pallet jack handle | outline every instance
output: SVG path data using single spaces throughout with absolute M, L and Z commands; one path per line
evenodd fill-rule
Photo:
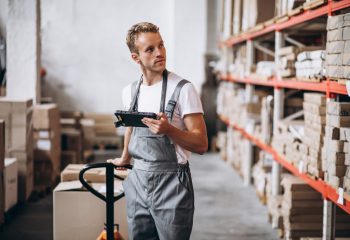
M 83 186 L 89 191 L 97 197 L 106 202 L 106 226 L 107 240 L 114 240 L 114 202 L 120 199 L 125 196 L 124 192 L 121 193 L 114 197 L 114 177 L 119 179 L 123 179 L 122 178 L 114 174 L 115 165 L 111 163 L 91 163 L 93 164 L 88 164 L 80 171 L 79 175 L 79 179 Z M 106 168 L 106 196 L 100 193 L 93 188 L 85 181 L 84 176 L 85 172 L 91 169 L 95 169 L 96 168 Z M 124 166 L 124 168 L 132 169 L 131 165 Z

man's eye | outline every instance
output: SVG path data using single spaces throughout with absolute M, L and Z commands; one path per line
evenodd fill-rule
M 153 48 L 149 48 L 145 51 L 148 52 L 152 52 L 153 50 Z
M 163 48 L 164 46 L 164 44 L 160 44 L 160 48 Z

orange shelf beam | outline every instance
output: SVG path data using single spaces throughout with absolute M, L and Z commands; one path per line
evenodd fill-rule
M 224 75 L 224 74 L 220 76 L 221 80 L 237 83 L 241 83 L 272 87 L 279 88 L 285 88 L 301 90 L 316 91 L 320 92 L 340 94 L 347 95 L 346 86 L 333 81 L 323 81 L 318 83 L 308 82 L 297 81 L 296 79 L 288 80 L 277 81 L 276 79 L 268 80 L 264 80 L 252 79 L 248 77 L 243 79 L 235 78 L 228 74 Z
M 321 193 L 325 199 L 327 199 L 333 202 L 349 214 L 350 214 L 350 202 L 348 199 L 344 199 L 344 205 L 338 204 L 337 201 L 339 196 L 336 190 L 327 184 L 327 183 L 320 179 L 316 180 L 312 178 L 306 174 L 300 173 L 297 168 L 286 160 L 283 156 L 279 155 L 277 151 L 270 146 L 264 143 L 257 138 L 253 136 L 248 133 L 242 128 L 235 124 L 230 123 L 229 119 L 224 116 L 220 116 L 220 119 L 228 126 L 238 131 L 247 139 L 263 150 L 271 154 L 277 162 L 279 162 L 282 166 L 290 171 L 294 175 L 300 178 L 317 191 Z
M 336 11 L 350 7 L 350 0 L 335 1 L 329 0 L 328 3 L 315 9 L 307 10 L 300 14 L 295 16 L 291 16 L 289 19 L 284 22 L 272 24 L 260 30 L 254 32 L 246 33 L 242 33 L 241 35 L 230 38 L 223 43 L 227 46 L 232 46 L 243 42 L 249 40 L 253 39 L 266 34 L 270 33 L 274 31 L 280 31 L 302 23 L 306 22 L 324 15 L 327 15 Z

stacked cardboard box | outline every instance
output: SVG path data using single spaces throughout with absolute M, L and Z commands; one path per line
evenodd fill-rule
M 34 108 L 33 118 L 34 134 L 34 189 L 38 191 L 52 187 L 57 183 L 61 168 L 60 169 L 61 159 L 61 139 L 60 116 L 59 110 L 57 104 L 44 104 L 40 105 L 36 105 Z
M 62 128 L 61 131 L 61 144 L 62 148 L 61 157 L 61 169 L 64 169 L 69 163 L 77 164 L 82 162 L 82 135 L 81 131 L 73 128 Z
M 305 51 L 298 54 L 297 58 L 297 62 L 295 62 L 296 72 L 296 76 L 298 80 L 303 81 L 316 81 L 323 80 L 325 77 L 326 68 L 324 67 L 326 66 L 325 61 L 325 55 L 326 55 L 324 50 L 318 50 L 314 51 Z
M 257 0 L 247 0 L 243 1 L 243 6 L 242 27 L 242 31 L 246 31 L 251 28 L 256 26 L 256 25 L 264 22 L 265 21 L 272 19 L 274 16 L 275 10 L 274 6 L 275 2 L 274 0 L 262 1 L 264 2 Z
M 24 201 L 28 199 L 33 189 L 33 124 L 32 117 L 33 113 L 32 104 L 32 100 L 20 100 L 8 98 L 0 98 L 0 118 L 5 120 L 6 125 L 5 134 L 6 138 L 5 145 L 5 149 L 6 156 L 16 158 L 18 162 L 18 198 L 20 202 Z
M 95 239 L 102 232 L 106 218 L 106 204 L 83 187 L 80 181 L 76 180 L 83 165 L 69 165 L 62 173 L 62 177 L 66 180 L 59 183 L 53 191 L 53 238 L 57 240 L 72 239 Z M 126 202 L 124 197 L 114 204 L 114 215 L 115 223 L 119 225 L 120 232 L 125 239 L 128 239 L 126 208 Z M 106 185 L 103 181 L 105 177 L 103 169 L 88 170 L 84 175 L 85 179 L 89 182 L 90 186 L 100 193 L 104 195 L 106 194 Z M 116 179 L 114 182 L 114 192 L 116 196 L 123 192 L 122 182 Z M 67 225 L 67 219 L 69 219 L 68 223 Z
M 5 212 L 6 212 L 16 205 L 18 200 L 18 166 L 17 159 L 15 158 L 6 158 L 5 161 L 4 177 L 5 207 Z
M 93 152 L 94 142 L 96 138 L 95 130 L 94 125 L 95 127 L 95 122 L 93 119 L 89 119 L 85 118 L 80 121 L 82 127 L 83 135 L 83 156 L 84 162 L 88 162 L 93 159 L 94 155 Z
M 326 96 L 322 94 L 318 93 L 304 93 L 304 117 L 305 121 L 304 134 L 302 141 L 304 146 L 302 147 L 303 151 L 303 158 L 299 165 L 299 170 L 303 172 L 307 172 L 312 175 L 316 177 L 323 178 L 322 164 L 321 151 L 323 144 L 323 139 L 325 131 L 326 117 Z
M 297 177 L 290 175 L 285 175 L 283 178 L 281 183 L 284 189 L 283 199 L 282 203 L 283 221 L 285 233 L 285 239 L 296 239 L 302 237 L 317 237 L 322 236 L 322 222 L 323 202 L 321 194 L 312 189 L 310 186 Z
M 220 155 L 222 159 L 226 160 L 227 158 L 227 132 L 225 131 L 220 131 L 218 132 L 217 143 L 217 147 L 220 151 Z
M 274 96 L 270 95 L 262 98 L 262 104 L 260 118 L 261 116 L 261 130 L 259 135 L 259 139 L 264 143 L 266 144 L 270 144 L 272 137 L 272 131 L 273 125 L 272 127 L 273 111 L 273 97 Z
M 272 147 L 277 150 L 280 156 L 285 156 L 286 160 L 292 163 L 298 162 L 300 158 L 299 151 L 299 146 L 301 141 L 300 138 L 304 128 L 302 120 L 294 120 L 287 118 L 280 121 L 277 126 L 277 131 L 273 134 Z
M 263 79 L 267 80 L 272 77 L 275 76 L 276 72 L 276 66 L 274 61 L 261 61 L 257 63 L 256 75 L 260 78 L 258 79 Z
M 279 195 L 275 196 L 272 195 L 272 175 L 268 173 L 267 178 L 267 184 L 266 188 L 267 198 L 267 205 L 269 216 L 269 222 L 271 223 L 272 227 L 273 228 L 277 230 L 280 237 L 282 238 L 283 236 L 283 224 L 282 205 L 283 195 Z
M 280 72 L 281 77 L 286 78 L 295 76 L 295 66 L 296 54 L 298 50 L 297 47 L 292 46 L 288 46 L 288 47 L 281 48 L 279 51 L 280 63 L 278 67 Z
M 243 46 L 237 47 L 237 49 L 235 52 L 235 57 L 233 61 L 233 64 L 228 67 L 229 72 L 235 77 L 240 78 L 246 77 L 245 76 L 248 69 L 246 69 L 246 47 L 244 44 Z
M 117 131 L 114 124 L 113 114 L 90 113 L 89 113 L 84 113 L 84 118 L 93 120 L 94 124 L 93 123 L 94 132 L 95 134 L 94 139 L 90 139 L 92 140 L 94 145 L 106 146 L 107 145 L 119 148 L 121 148 L 122 143 L 122 139 L 118 136 Z M 88 136 L 84 136 L 85 139 Z
M 83 154 L 83 137 L 84 139 L 81 121 L 84 116 L 82 112 L 78 111 L 60 111 L 61 137 L 61 169 L 64 169 L 68 164 L 73 163 L 80 163 L 84 161 Z
M 256 190 L 256 192 L 260 200 L 263 204 L 267 204 L 267 182 L 268 176 L 271 172 L 273 159 L 273 156 L 265 152 L 261 151 L 259 155 L 259 159 L 257 163 L 253 166 L 252 172 L 252 176 L 254 181 L 254 185 Z
M 5 121 L 0 119 L 0 224 L 1 226 L 4 222 L 5 201 L 5 194 L 4 183 L 5 185 L 4 178 L 4 171 L 5 151 Z
M 328 77 L 335 79 L 350 79 L 350 13 L 342 15 L 332 16 L 328 18 L 327 27 L 327 44 L 326 48 L 327 52 L 326 61 L 326 73 Z
M 325 180 L 332 186 L 336 189 L 343 187 L 344 177 L 346 173 L 347 166 L 350 166 L 350 162 L 346 161 L 348 154 L 348 149 L 343 147 L 350 139 L 350 103 L 344 102 L 327 102 L 327 119 L 326 134 L 324 140 L 326 146 L 322 149 L 323 169 L 327 172 Z

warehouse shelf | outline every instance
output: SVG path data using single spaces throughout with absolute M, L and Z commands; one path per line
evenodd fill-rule
M 317 18 L 326 15 L 331 15 L 333 12 L 350 7 L 350 1 L 346 0 L 338 1 L 329 0 L 328 3 L 317 8 L 309 10 L 304 10 L 304 12 L 298 15 L 294 16 L 290 16 L 288 20 L 280 23 L 275 23 L 264 27 L 263 29 L 251 32 L 245 32 L 237 36 L 234 36 L 223 42 L 225 46 L 232 46 L 244 42 L 248 40 L 252 40 L 256 38 L 275 31 L 280 31 L 294 26 Z
M 327 95 L 331 93 L 334 94 L 339 94 L 348 95 L 347 91 L 346 86 L 334 81 L 326 80 L 328 81 L 314 82 L 307 82 L 297 81 L 295 78 L 286 80 L 277 81 L 275 77 L 269 80 L 265 80 L 253 79 L 248 77 L 244 78 L 240 78 L 234 77 L 229 74 L 221 74 L 220 77 L 221 80 L 226 81 L 237 83 L 240 83 L 256 85 L 273 87 L 278 88 L 287 88 L 292 89 L 303 90 L 323 92 L 327 94 Z
M 335 189 L 322 180 L 318 179 L 317 180 L 304 173 L 300 173 L 298 169 L 290 163 L 274 149 L 270 146 L 264 143 L 257 138 L 250 134 L 242 128 L 235 124 L 230 122 L 228 118 L 224 116 L 220 116 L 220 119 L 228 126 L 238 131 L 247 139 L 253 143 L 261 149 L 271 154 L 277 162 L 279 162 L 282 166 L 288 170 L 296 176 L 300 178 L 317 191 L 322 194 L 323 197 L 333 202 L 349 214 L 350 214 L 350 196 L 344 196 L 344 205 L 338 204 L 339 195 Z

